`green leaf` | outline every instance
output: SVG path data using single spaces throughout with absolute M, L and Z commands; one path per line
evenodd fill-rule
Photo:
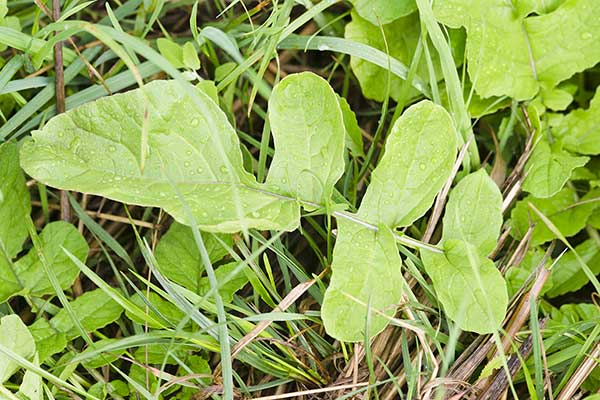
M 28 368 L 25 372 L 21 385 L 19 387 L 19 391 L 26 399 L 31 400 L 43 400 L 42 385 L 42 377 L 36 372 Z M 33 364 L 37 367 L 39 367 L 39 358 L 36 353 L 33 360 Z
M 201 256 L 193 236 L 192 230 L 187 226 L 174 222 L 170 227 L 168 231 L 161 239 L 156 247 L 155 254 L 158 265 L 158 270 L 167 278 L 191 291 L 198 292 L 200 280 L 205 268 L 202 262 Z M 220 260 L 228 254 L 227 249 L 219 242 L 218 238 L 229 246 L 233 246 L 233 241 L 231 235 L 214 234 L 203 232 L 201 234 L 211 262 L 212 264 Z
M 503 221 L 502 212 L 502 196 L 496 184 L 482 168 L 462 179 L 452 191 L 446 206 L 443 222 L 443 241 L 456 239 L 468 242 L 476 248 L 481 256 L 487 256 L 495 248 Z
M 346 99 L 340 96 L 338 96 L 339 105 L 342 111 L 344 125 L 346 133 L 345 138 L 345 146 L 356 156 L 364 157 L 363 142 L 362 133 L 357 121 L 355 113 L 351 109 Z
M 209 362 L 203 357 L 197 355 L 193 355 L 187 358 L 186 363 L 187 369 L 182 366 L 178 369 L 178 376 L 187 376 L 191 370 L 192 371 L 197 374 L 202 374 L 206 376 L 198 379 L 205 385 L 208 386 L 213 382 L 212 375 L 212 371 Z M 196 388 L 190 387 L 183 387 L 178 397 L 180 400 L 193 400 L 198 391 Z
M 32 359 L 36 353 L 35 343 L 29 331 L 19 316 L 14 314 L 5 316 L 0 319 L 0 348 L 7 349 L 26 359 Z M 0 352 L 0 384 L 6 382 L 19 368 L 19 364 L 4 353 Z
M 200 69 L 201 64 L 195 47 L 192 42 L 187 42 L 183 45 L 182 52 L 182 60 L 184 65 L 189 69 L 196 70 Z
M 215 275 L 219 286 L 219 292 L 224 303 L 230 303 L 233 299 L 234 294 L 248 283 L 248 278 L 244 272 L 244 267 L 239 272 L 235 273 L 233 272 L 239 267 L 237 262 L 230 263 L 219 266 L 215 271 Z M 200 279 L 199 292 L 200 295 L 207 294 L 211 287 L 208 277 L 204 277 Z
M 163 38 L 159 38 L 157 41 L 157 46 L 159 51 L 169 62 L 176 68 L 182 68 L 185 66 L 184 61 L 184 52 L 181 46 L 169 39 Z
M 590 201 L 594 200 L 593 204 L 597 205 L 592 212 L 587 222 L 591 226 L 596 229 L 600 229 L 600 189 L 596 188 L 586 194 L 582 199 L 582 201 Z
M 22 249 L 23 243 L 28 236 L 27 226 L 24 222 L 31 212 L 30 195 L 25 183 L 25 178 L 19 165 L 19 156 L 17 145 L 11 142 L 0 144 L 0 222 L 0 264 L 13 258 Z M 3 273 L 3 277 L 7 276 Z
M 325 80 L 313 73 L 305 72 L 287 76 L 274 89 L 269 100 L 269 118 L 276 150 L 267 178 L 267 184 L 277 185 L 280 192 L 290 196 L 317 203 L 328 203 L 335 184 L 343 173 L 344 165 L 343 156 L 345 132 L 342 113 L 335 93 Z
M 8 12 L 7 0 L 0 0 L 0 20 L 3 19 L 4 19 Z
M 435 13 L 440 22 L 454 28 L 465 27 L 467 31 L 467 43 L 466 47 L 469 75 L 478 94 L 483 97 L 507 95 L 517 100 L 525 100 L 534 97 L 542 87 L 551 88 L 575 74 L 593 66 L 600 60 L 600 26 L 597 22 L 597 15 L 600 11 L 600 3 L 595 0 L 568 0 L 550 13 L 538 16 L 528 16 L 533 11 L 543 9 L 535 2 L 516 2 L 509 2 L 502 0 L 441 0 L 435 2 Z
M 15 16 L 7 16 L 8 10 L 7 4 L 7 0 L 0 0 L 0 27 L 4 27 L 9 28 L 20 33 L 21 29 L 21 22 L 19 17 Z M 5 44 L 0 42 L 0 52 L 5 50 L 9 47 Z
M 321 313 L 325 328 L 328 334 L 339 340 L 354 342 L 362 341 L 365 337 L 365 330 L 369 304 L 371 304 L 369 334 L 369 338 L 382 331 L 389 322 L 389 317 L 393 317 L 402 294 L 401 261 L 392 231 L 384 225 L 379 226 L 378 233 L 351 221 L 338 219 L 338 235 L 333 254 L 332 277 L 324 298 Z
M 588 109 L 579 109 L 572 111 L 566 116 L 558 119 L 551 122 L 553 135 L 561 139 L 565 148 L 571 151 L 583 154 L 592 155 L 596 155 L 600 154 L 600 129 L 597 128 L 600 124 L 600 88 L 598 88 L 592 100 Z
M 363 18 L 375 25 L 382 25 L 387 24 L 401 17 L 405 16 L 417 10 L 416 4 L 414 0 L 350 0 L 358 14 Z
M 79 269 L 65 253 L 62 248 L 66 249 L 83 262 L 86 260 L 89 248 L 85 239 L 72 224 L 62 221 L 57 221 L 46 225 L 40 235 L 44 256 L 48 264 L 52 269 L 62 289 L 66 289 L 71 286 L 79 273 Z M 39 297 L 55 293 L 51 283 L 45 272 L 36 250 L 32 248 L 26 255 L 13 264 L 22 288 L 21 294 Z
M 206 385 L 211 384 L 212 380 L 212 371 L 210 366 L 207 360 L 201 356 L 195 355 L 191 355 L 186 361 L 186 365 L 188 365 L 193 372 L 200 374 L 205 374 L 207 377 L 199 379 Z M 180 374 L 179 376 L 183 376 L 187 374 L 187 371 L 181 367 L 179 368 Z M 192 390 L 192 394 L 197 392 Z
M 351 41 L 366 44 L 382 51 L 406 65 L 410 65 L 418 43 L 420 34 L 420 24 L 418 13 L 414 13 L 383 26 L 383 33 L 379 27 L 362 18 L 353 11 L 352 16 L 352 21 L 345 26 L 345 38 Z M 359 82 L 363 95 L 371 100 L 383 101 L 386 93 L 388 78 L 388 74 L 390 79 L 390 96 L 397 101 L 401 96 L 405 81 L 382 68 L 360 58 L 351 57 L 350 65 Z M 424 78 L 429 76 L 426 62 L 422 56 L 416 71 L 417 76 Z M 437 77 L 441 75 L 437 53 L 433 51 L 432 57 Z M 419 93 L 412 87 L 407 92 L 410 98 Z
M 141 88 L 88 103 L 51 119 L 42 130 L 32 132 L 33 140 L 26 141 L 21 150 L 21 164 L 27 173 L 39 181 L 57 188 L 95 194 L 126 203 L 160 207 L 183 223 L 188 219 L 181 196 L 185 199 L 200 229 L 207 231 L 234 232 L 249 228 L 293 230 L 299 225 L 299 208 L 295 201 L 285 200 L 270 192 L 272 188 L 257 184 L 254 176 L 244 171 L 238 137 L 226 116 L 212 100 L 198 88 L 193 97 L 175 81 L 154 81 Z
M 359 341 L 364 339 L 369 303 L 372 307 L 369 331 L 369 337 L 381 332 L 389 322 L 389 316 L 393 315 L 402 291 L 401 262 L 391 228 L 410 225 L 430 208 L 436 195 L 450 175 L 456 152 L 456 132 L 449 114 L 441 107 L 429 101 L 423 101 L 407 109 L 396 122 L 387 140 L 384 155 L 372 175 L 371 181 L 358 212 L 360 218 L 379 226 L 379 231 L 375 232 L 356 223 L 338 219 L 338 237 L 333 251 L 332 277 L 323 302 L 322 316 L 327 333 L 337 339 L 347 341 Z
M 589 157 L 576 157 L 561 149 L 561 143 L 555 142 L 552 146 L 545 139 L 541 139 L 537 144 L 531 156 L 526 165 L 527 176 L 523 184 L 523 190 L 526 191 L 539 198 L 547 198 L 552 196 L 559 191 L 570 177 L 574 169 L 583 166 L 589 161 Z
M 600 321 L 600 312 L 596 304 L 590 304 L 583 303 L 579 304 L 563 304 L 559 309 L 553 308 L 551 314 L 551 320 L 549 321 L 548 328 L 551 328 L 552 326 L 557 324 L 561 326 L 570 326 L 581 321 Z
M 456 132 L 451 118 L 445 109 L 429 101 L 422 101 L 407 109 L 394 125 L 386 142 L 384 155 L 372 174 L 371 180 L 361 204 L 358 215 L 362 218 L 374 224 L 383 224 L 391 228 L 410 225 L 424 214 L 432 205 L 435 197 L 450 175 L 456 154 Z
M 569 252 L 561 257 L 554 266 L 551 273 L 551 277 L 554 284 L 551 289 L 546 293 L 548 297 L 555 297 L 578 290 L 587 284 L 589 280 L 585 273 L 581 268 L 581 263 L 577 259 L 573 252 Z M 574 248 L 584 262 L 587 264 L 594 275 L 600 274 L 600 245 L 595 239 L 588 239 Z
M 501 368 L 502 368 L 503 362 L 501 358 L 497 355 L 490 361 L 486 364 L 484 368 L 481 372 L 478 378 L 478 381 L 492 376 L 495 372 Z
M 203 91 L 204 93 L 208 95 L 215 104 L 219 104 L 219 100 L 218 91 L 214 81 L 206 80 L 200 80 L 196 85 L 196 87 Z
M 120 316 L 123 310 L 121 306 L 105 294 L 102 289 L 97 289 L 86 292 L 74 300 L 70 305 L 75 316 L 86 332 L 92 332 L 105 326 L 117 320 Z M 79 331 L 72 320 L 69 314 L 65 309 L 62 309 L 49 321 L 53 328 L 66 335 L 67 341 L 79 336 Z
M 5 301 L 12 296 L 19 293 L 22 289 L 21 283 L 19 281 L 14 268 L 14 264 L 8 258 L 8 260 L 0 253 L 0 276 L 2 276 L 2 279 L 0 279 L 0 303 Z
M 555 236 L 551 231 L 529 207 L 528 204 L 530 202 L 546 216 L 560 231 L 566 237 L 573 236 L 585 227 L 586 222 L 588 218 L 597 204 L 593 203 L 588 203 L 576 204 L 576 194 L 574 190 L 568 187 L 563 189 L 550 198 L 542 199 L 536 198 L 530 195 L 519 201 L 514 208 L 511 214 L 511 235 L 517 239 L 521 239 L 529 227 L 530 221 L 535 224 L 531 241 L 531 246 L 542 244 L 555 238 Z
M 35 342 L 41 364 L 51 356 L 65 349 L 67 345 L 67 340 L 64 332 L 58 332 L 45 318 L 38 318 L 34 323 L 29 326 L 29 330 Z
M 456 322 L 461 329 L 482 334 L 493 333 L 499 329 L 505 316 L 508 303 L 506 284 L 501 274 L 496 268 L 492 261 L 482 256 L 480 250 L 470 243 L 460 240 L 447 240 L 444 244 L 445 254 L 434 253 L 426 250 L 422 252 L 422 257 L 425 268 L 432 281 L 439 300 L 449 318 Z
M 566 109 L 572 102 L 573 98 L 572 94 L 565 90 L 558 88 L 559 87 L 549 90 L 543 87 L 542 86 L 540 94 L 541 98 L 544 105 L 549 109 L 557 111 Z

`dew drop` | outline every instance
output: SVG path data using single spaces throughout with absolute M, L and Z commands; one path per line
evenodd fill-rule
M 426 165 L 425 163 L 421 163 L 420 162 L 419 167 L 421 170 L 425 170 L 426 169 Z
M 114 145 L 110 145 L 108 149 L 109 149 L 110 152 L 112 152 L 116 151 L 116 147 Z
M 590 32 L 586 32 L 582 34 L 581 37 L 584 40 L 588 40 L 592 38 L 592 34 Z
M 258 218 L 260 215 L 261 214 L 257 211 L 253 211 L 251 214 L 254 218 Z
M 184 164 L 185 167 L 189 167 L 190 166 L 190 162 L 189 161 L 185 161 Z
M 197 167 L 197 171 L 200 175 L 203 171 L 203 170 L 200 166 L 198 169 Z
M 195 127 L 199 125 L 199 120 L 197 118 L 193 118 L 195 119 L 192 119 L 191 123 L 192 124 L 190 125 Z
M 221 165 L 220 170 L 222 173 L 226 173 L 228 171 L 226 166 L 222 166 Z

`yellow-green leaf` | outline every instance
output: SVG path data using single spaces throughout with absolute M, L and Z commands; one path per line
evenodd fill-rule
M 422 101 L 407 109 L 394 125 L 386 142 L 385 153 L 373 173 L 358 213 L 360 217 L 374 224 L 383 224 L 391 228 L 410 225 L 428 210 L 450 174 L 456 153 L 456 132 L 451 117 L 445 109 L 429 101 Z
M 350 0 L 358 14 L 363 18 L 375 25 L 382 25 L 387 24 L 401 17 L 405 16 L 417 10 L 416 4 L 414 0 Z
M 323 205 L 329 201 L 334 185 L 342 175 L 344 167 L 343 155 L 344 149 L 345 131 L 342 113 L 335 92 L 324 79 L 311 72 L 288 75 L 275 87 L 269 99 L 269 119 L 273 135 L 276 151 L 267 176 L 267 184 L 278 186 L 278 191 L 293 197 Z
M 327 333 L 339 340 L 355 342 L 364 340 L 368 313 L 370 313 L 369 337 L 381 332 L 389 322 L 389 317 L 393 316 L 402 294 L 401 261 L 392 232 L 389 228 L 381 225 L 377 232 L 350 221 L 339 219 L 338 224 L 338 235 L 333 255 L 333 262 L 331 268 L 333 274 L 322 305 L 321 314 Z M 370 303 L 371 310 L 367 309 Z
M 2 259 L 12 259 L 22 249 L 23 243 L 28 235 L 27 226 L 24 222 L 31 212 L 30 195 L 25 183 L 25 178 L 19 164 L 19 154 L 16 144 L 10 142 L 0 144 L 0 257 L 0 263 L 2 263 Z
M 299 208 L 294 200 L 286 200 L 273 193 L 271 188 L 257 183 L 255 177 L 244 171 L 239 141 L 226 116 L 206 94 L 195 88 L 193 97 L 176 81 L 154 81 L 141 88 L 88 103 L 51 119 L 41 130 L 32 132 L 32 139 L 25 142 L 21 150 L 21 164 L 27 173 L 38 180 L 56 188 L 95 194 L 126 203 L 160 207 L 184 224 L 187 220 L 186 205 L 190 209 L 200 228 L 207 231 L 234 232 L 249 228 L 291 230 L 299 225 Z
M 576 193 L 573 189 L 566 187 L 550 198 L 540 199 L 530 195 L 519 201 L 514 208 L 511 214 L 511 235 L 517 239 L 521 239 L 526 233 L 531 221 L 535 225 L 531 242 L 532 246 L 544 243 L 555 238 L 554 234 L 541 220 L 537 214 L 532 211 L 528 204 L 530 202 L 553 223 L 565 237 L 573 236 L 585 227 L 586 222 L 593 210 L 597 205 L 594 203 L 577 203 Z
M 536 146 L 531 156 L 526 165 L 526 170 L 527 176 L 523 184 L 523 190 L 539 198 L 544 198 L 551 197 L 559 191 L 570 177 L 572 172 L 575 168 L 582 167 L 589 161 L 589 157 L 580 157 L 574 156 L 561 148 L 561 144 L 556 142 L 551 146 L 546 139 L 541 139 Z
M 600 155 L 600 87 L 591 101 L 588 109 L 579 109 L 572 111 L 565 117 L 552 120 L 552 133 L 563 141 L 565 149 L 582 154 L 593 155 Z
M 486 256 L 495 248 L 503 221 L 502 212 L 502 196 L 496 184 L 483 169 L 464 177 L 451 192 L 445 211 L 443 222 L 443 232 L 442 241 L 458 239 L 469 243 L 474 246 L 482 256 Z
M 550 89 L 576 73 L 591 67 L 600 61 L 600 24 L 597 16 L 600 11 L 600 2 L 593 0 L 565 0 L 558 8 L 541 6 L 535 2 L 517 2 L 501 0 L 440 0 L 435 2 L 434 10 L 439 21 L 453 28 L 465 27 L 467 31 L 467 43 L 466 47 L 469 75 L 478 94 L 483 97 L 507 95 L 518 100 L 530 99 L 536 95 L 542 87 Z M 539 13 L 548 12 L 542 15 L 531 15 L 534 10 Z
M 505 280 L 492 261 L 482 256 L 479 249 L 466 241 L 452 239 L 444 242 L 444 255 L 424 250 L 422 254 L 423 264 L 432 281 L 439 300 L 449 318 L 456 322 L 461 329 L 481 334 L 492 333 L 500 328 L 506 312 L 508 299 Z

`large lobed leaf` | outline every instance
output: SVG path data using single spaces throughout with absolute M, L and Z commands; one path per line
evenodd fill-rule
M 483 97 L 507 95 L 517 100 L 531 99 L 543 88 L 549 90 L 572 75 L 595 65 L 600 59 L 600 19 L 596 18 L 600 10 L 600 2 L 593 0 L 566 0 L 556 9 L 544 7 L 535 2 L 525 1 L 514 2 L 502 0 L 440 0 L 435 2 L 435 13 L 439 21 L 453 28 L 465 27 L 467 31 L 467 43 L 466 47 L 469 75 L 477 93 Z M 534 12 L 542 15 L 530 16 Z

